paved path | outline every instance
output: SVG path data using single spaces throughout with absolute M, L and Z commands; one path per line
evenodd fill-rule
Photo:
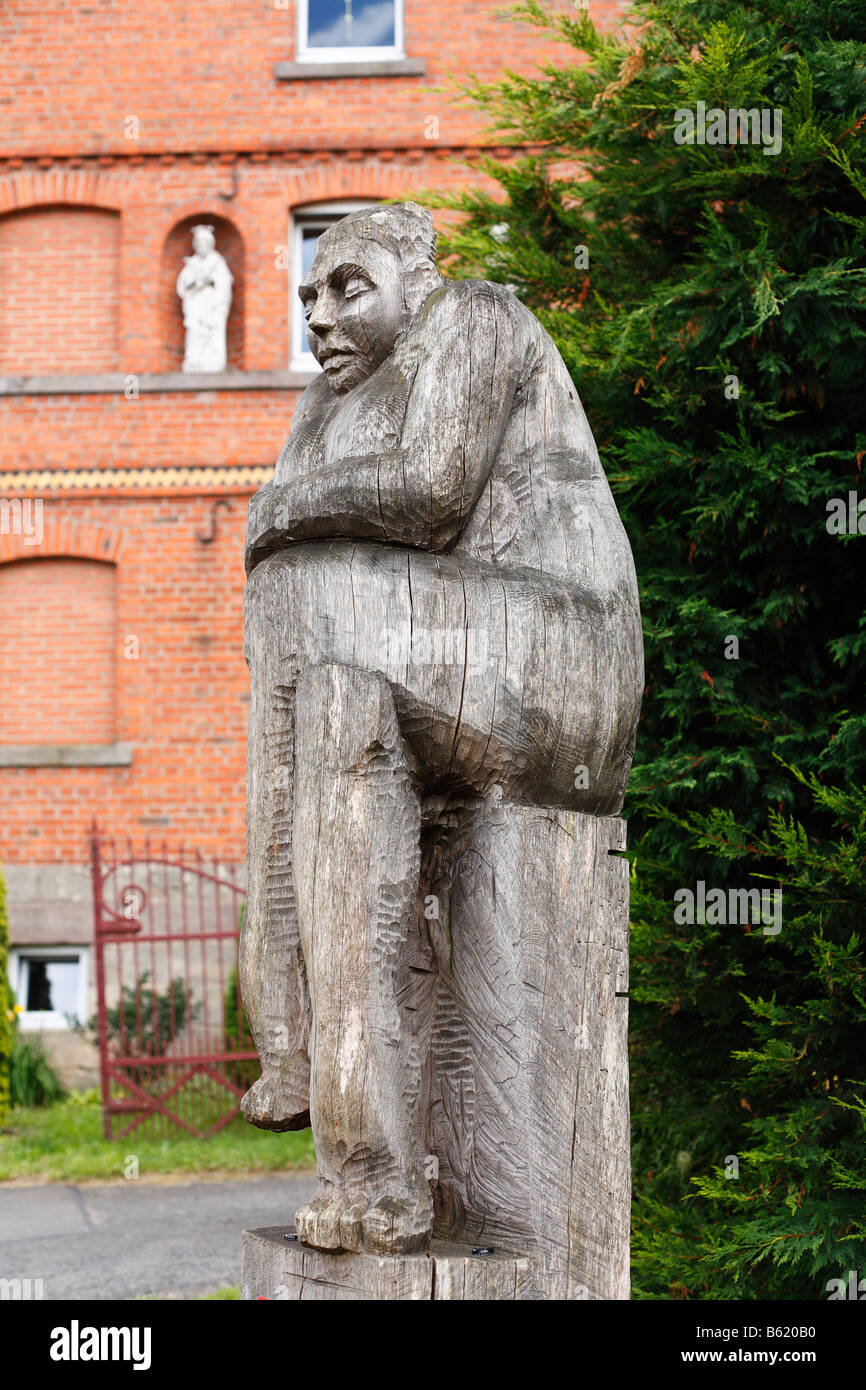
M 294 1210 L 317 1190 L 314 1176 L 285 1175 L 221 1180 L 93 1185 L 0 1186 L 0 1278 L 42 1278 L 45 1300 L 91 1299 L 128 1300 L 143 1295 L 190 1297 L 240 1283 L 241 1230 L 292 1221 Z

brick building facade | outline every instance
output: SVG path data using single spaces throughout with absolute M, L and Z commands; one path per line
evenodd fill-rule
M 28 959 L 85 960 L 92 929 L 87 865 L 89 825 L 95 815 L 106 830 L 139 841 L 146 834 L 243 861 L 248 682 L 242 654 L 243 537 L 248 496 L 268 477 L 288 431 L 295 400 L 316 366 L 305 351 L 293 298 L 300 262 L 327 221 L 364 202 L 482 181 L 473 167 L 486 144 L 476 116 L 437 87 L 451 70 L 491 79 L 505 67 L 526 71 L 551 56 L 549 41 L 531 29 L 495 17 L 489 0 L 209 0 L 197 6 L 158 0 L 143 9 L 124 0 L 61 0 L 49 10 L 20 0 L 5 0 L 0 10 L 0 680 L 0 861 L 7 879 L 19 988 Z M 175 282 L 197 223 L 209 224 L 234 276 L 226 371 L 202 377 L 182 373 L 184 331 Z M 621 5 L 594 0 L 596 19 L 613 21 Z

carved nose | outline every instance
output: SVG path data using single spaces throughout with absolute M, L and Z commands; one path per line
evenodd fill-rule
M 308 320 L 308 325 L 320 338 L 328 334 L 335 325 L 335 316 L 333 303 L 330 296 L 319 295 Z

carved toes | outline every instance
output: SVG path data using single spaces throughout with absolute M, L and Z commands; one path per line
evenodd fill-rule
M 302 1244 L 333 1253 L 341 1251 L 394 1255 L 408 1254 L 425 1250 L 429 1246 L 432 1222 L 432 1208 L 429 1202 L 412 1197 L 384 1195 L 371 1204 L 363 1197 L 329 1191 L 320 1194 L 297 1211 L 295 1217 L 296 1230 Z
M 295 1224 L 297 1233 L 302 1243 L 324 1251 L 337 1252 L 346 1248 L 342 1242 L 341 1219 L 348 1205 L 347 1199 L 334 1192 L 326 1192 L 320 1194 L 298 1210 L 295 1215 Z
M 380 1197 L 365 1210 L 361 1223 L 363 1234 L 363 1249 L 369 1253 L 397 1255 L 413 1253 L 425 1250 L 429 1247 L 432 1223 L 432 1206 L 428 1200 L 386 1194 Z

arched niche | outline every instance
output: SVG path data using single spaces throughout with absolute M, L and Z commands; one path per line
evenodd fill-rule
M 200 223 L 213 226 L 217 251 L 225 258 L 233 277 L 232 302 L 227 324 L 227 362 L 229 370 L 244 369 L 245 261 L 243 240 L 239 231 L 230 220 L 215 213 L 204 210 L 181 220 L 172 229 L 163 246 L 160 285 L 160 314 L 162 353 L 162 371 L 181 371 L 184 357 L 185 336 L 181 302 L 176 291 L 176 282 L 185 257 L 192 254 L 192 228 Z

